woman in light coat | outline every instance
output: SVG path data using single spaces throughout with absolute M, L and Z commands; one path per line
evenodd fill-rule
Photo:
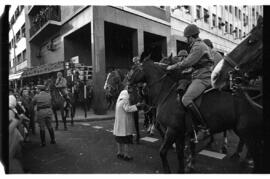
M 138 103 L 137 105 L 130 105 L 129 96 L 129 92 L 127 91 L 132 89 L 130 88 L 122 90 L 117 100 L 115 114 L 115 120 L 113 133 L 115 137 L 117 143 L 118 153 L 117 151 L 117 156 L 119 159 L 123 159 L 128 161 L 133 159 L 129 154 L 129 144 L 132 144 L 132 136 L 135 131 L 134 124 L 133 114 L 132 112 L 138 111 L 138 108 L 141 108 L 143 104 Z

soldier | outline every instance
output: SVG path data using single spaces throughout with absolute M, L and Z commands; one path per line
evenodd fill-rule
M 67 80 L 63 77 L 61 72 L 58 72 L 57 75 L 56 83 L 55 84 L 56 88 L 60 91 L 61 95 L 63 95 L 64 98 L 67 102 L 69 105 L 70 101 L 68 96 L 67 85 Z
M 52 116 L 53 113 L 51 107 L 52 107 L 51 100 L 51 95 L 47 92 L 45 90 L 45 85 L 38 85 L 38 88 L 40 91 L 41 92 L 34 96 L 33 101 L 34 106 L 35 104 L 37 115 L 37 121 L 39 125 L 40 129 L 41 147 L 42 145 L 42 147 L 46 145 L 45 136 L 45 124 L 49 132 L 51 140 L 50 144 L 55 144 L 55 137 L 53 128 L 51 124 Z
M 221 54 L 215 50 L 213 49 L 213 45 L 211 41 L 209 39 L 205 39 L 203 40 L 206 45 L 210 48 L 210 53 L 212 57 L 214 63 L 213 68 L 214 69 L 218 62 L 223 58 Z
M 195 125 L 198 131 L 198 138 L 203 138 L 205 134 L 209 135 L 209 131 L 207 128 L 206 123 L 201 114 L 198 108 L 195 104 L 193 100 L 201 94 L 207 87 L 211 85 L 211 80 L 210 82 L 211 74 L 211 67 L 213 63 L 211 57 L 209 48 L 206 45 L 199 37 L 200 30 L 195 24 L 191 24 L 186 27 L 184 31 L 184 35 L 187 39 L 187 41 L 191 48 L 190 54 L 183 61 L 167 67 L 167 70 L 172 70 L 177 68 L 184 69 L 190 67 L 194 68 L 192 75 L 192 81 L 185 93 L 182 97 L 182 101 L 183 105 L 189 109 L 192 115 L 193 123 L 199 125 Z

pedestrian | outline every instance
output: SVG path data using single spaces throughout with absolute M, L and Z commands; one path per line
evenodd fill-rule
M 113 134 L 115 135 L 115 139 L 117 143 L 117 158 L 122 159 L 128 161 L 133 159 L 134 158 L 129 155 L 129 145 L 133 143 L 132 140 L 133 142 L 132 136 L 134 132 L 134 125 L 133 112 L 137 111 L 143 107 L 143 104 L 139 103 L 135 105 L 130 105 L 130 97 L 129 93 L 132 89 L 131 88 L 127 86 L 124 90 L 122 90 L 118 98 L 116 103 L 115 118 Z
M 33 105 L 36 106 L 37 120 L 38 123 L 40 128 L 40 133 L 41 145 L 43 148 L 46 144 L 45 135 L 45 126 L 46 126 L 49 132 L 51 140 L 50 144 L 55 144 L 55 137 L 53 128 L 51 124 L 52 117 L 53 113 L 52 110 L 51 95 L 47 92 L 45 91 L 46 89 L 45 85 L 39 85 L 37 86 L 40 91 L 40 93 L 36 94 L 33 99 Z
M 211 40 L 207 39 L 205 39 L 203 40 L 206 45 L 210 48 L 210 53 L 212 57 L 214 64 L 212 68 L 213 69 L 214 69 L 218 62 L 222 59 L 223 59 L 222 55 L 213 48 L 213 42 L 212 44 Z
M 205 135 L 210 135 L 209 129 L 207 125 L 205 120 L 201 114 L 198 108 L 194 102 L 195 98 L 196 98 L 202 94 L 204 90 L 211 86 L 211 74 L 213 62 L 211 56 L 209 48 L 207 46 L 199 37 L 200 29 L 194 24 L 189 24 L 184 30 L 184 35 L 187 39 L 187 41 L 191 48 L 189 55 L 182 61 L 175 64 L 167 67 L 167 70 L 181 69 L 181 70 L 185 69 L 189 67 L 193 67 L 194 69 L 192 73 L 192 79 L 191 83 L 182 97 L 182 103 L 189 111 L 192 115 L 192 118 L 195 129 L 198 131 L 198 138 L 200 139 L 205 137 Z

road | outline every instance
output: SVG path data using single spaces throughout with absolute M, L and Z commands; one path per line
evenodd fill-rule
M 162 167 L 159 155 L 159 148 L 161 141 L 158 131 L 152 136 L 148 136 L 148 135 L 143 127 L 143 122 L 140 118 L 141 141 L 139 145 L 135 144 L 131 146 L 131 154 L 134 158 L 134 161 L 127 162 L 116 158 L 116 144 L 112 132 L 114 120 L 87 122 L 77 122 L 73 127 L 68 125 L 69 131 L 64 131 L 62 126 L 60 124 L 60 130 L 56 131 L 56 145 L 49 144 L 49 136 L 47 131 L 46 135 L 47 141 L 47 146 L 43 148 L 39 146 L 39 135 L 31 136 L 31 142 L 24 145 L 23 152 L 22 163 L 28 174 L 29 173 L 59 173 L 63 174 L 70 173 L 87 173 L 91 174 L 110 173 L 126 173 L 147 174 L 162 173 Z M 221 159 L 198 154 L 196 158 L 195 173 L 250 173 L 251 169 L 242 162 L 232 160 L 230 157 L 235 150 L 238 139 L 234 134 L 229 132 L 229 142 L 228 155 Z M 168 152 L 168 159 L 173 173 L 177 171 L 177 163 L 175 150 L 173 149 Z M 204 149 L 207 151 L 212 150 L 218 150 L 222 139 L 221 135 L 216 135 L 216 143 L 212 144 L 213 149 Z M 150 141 L 146 139 L 153 139 L 157 141 Z M 242 158 L 246 155 L 243 151 Z M 221 154 L 215 154 L 218 156 Z

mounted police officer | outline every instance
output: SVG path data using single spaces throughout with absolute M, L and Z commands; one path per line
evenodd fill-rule
M 67 102 L 69 104 L 70 104 L 70 100 L 68 96 L 67 83 L 67 81 L 63 76 L 61 72 L 58 72 L 57 74 L 57 78 L 55 83 L 55 87 L 56 87 Z
M 206 123 L 194 101 L 194 99 L 198 97 L 207 87 L 211 85 L 210 76 L 211 78 L 211 68 L 213 64 L 211 57 L 209 48 L 207 46 L 199 37 L 200 30 L 195 24 L 191 24 L 186 27 L 184 31 L 184 35 L 187 39 L 187 41 L 191 48 L 190 53 L 184 60 L 173 65 L 167 67 L 167 70 L 180 69 L 185 69 L 189 67 L 193 67 L 194 69 L 192 76 L 192 81 L 185 93 L 182 97 L 182 101 L 183 105 L 189 109 L 192 115 L 193 123 L 198 124 L 194 126 L 199 130 L 198 138 L 203 138 L 204 134 L 209 134 L 209 130 L 207 128 Z
M 214 63 L 213 68 L 214 70 L 214 68 L 221 59 L 223 58 L 221 54 L 215 50 L 213 48 L 213 42 L 212 44 L 211 40 L 207 39 L 205 39 L 203 40 L 206 45 L 210 48 L 210 53 L 212 57 Z
M 46 89 L 45 85 L 39 85 L 37 86 L 40 91 L 40 93 L 36 94 L 33 99 L 33 103 L 36 107 L 37 117 L 37 121 L 39 125 L 40 129 L 41 147 L 42 145 L 42 147 L 46 145 L 45 136 L 45 126 L 46 126 L 49 132 L 51 140 L 50 144 L 55 144 L 55 137 L 53 128 L 51 124 L 52 117 L 53 113 L 51 107 L 52 107 L 51 100 L 51 95 L 46 91 L 44 90 Z

